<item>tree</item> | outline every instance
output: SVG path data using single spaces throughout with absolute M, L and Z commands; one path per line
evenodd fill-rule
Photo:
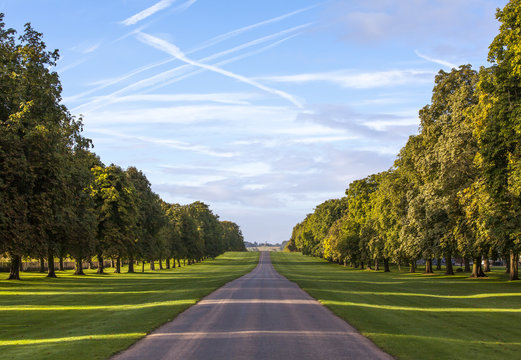
M 94 181 L 94 175 L 91 171 L 91 168 L 102 165 L 100 159 L 92 153 L 80 148 L 71 153 L 71 163 L 68 171 L 67 200 L 63 210 L 63 220 L 60 227 L 61 244 L 64 248 L 62 252 L 68 253 L 75 259 L 75 275 L 84 275 L 83 268 L 83 261 L 92 256 L 95 252 L 96 243 L 97 217 L 94 201 L 90 194 L 90 187 Z
M 128 255 L 128 251 L 132 248 L 136 237 L 136 228 L 137 216 L 135 202 L 136 204 L 136 190 L 121 168 L 113 164 L 107 167 L 97 166 L 91 168 L 95 178 L 91 188 L 90 194 L 94 201 L 98 219 L 97 234 L 97 244 L 96 251 L 99 264 L 98 269 L 98 273 L 104 273 L 103 261 L 105 256 L 115 257 L 117 259 L 115 272 L 120 272 L 120 260 L 123 255 Z
M 236 223 L 229 221 L 221 221 L 222 232 L 224 247 L 225 251 L 246 251 L 246 246 L 245 248 L 244 239 L 240 227 Z
M 344 224 L 344 230 L 353 241 L 353 236 L 357 236 L 359 252 L 360 268 L 363 269 L 365 262 L 369 262 L 372 258 L 369 249 L 369 241 L 374 235 L 370 214 L 372 205 L 371 200 L 371 195 L 378 187 L 378 175 L 371 175 L 363 179 L 352 182 L 346 191 L 348 207 L 348 210 Z
M 432 103 L 424 107 L 420 112 L 422 144 L 422 156 L 417 158 L 416 167 L 419 171 L 421 179 L 419 194 L 424 200 L 425 216 L 429 221 L 423 223 L 433 238 L 439 239 L 438 250 L 446 259 L 447 269 L 446 273 L 453 276 L 452 263 L 452 257 L 456 250 L 455 230 L 463 219 L 463 210 L 458 199 L 458 194 L 473 183 L 479 174 L 474 162 L 477 151 L 477 143 L 473 135 L 473 129 L 470 117 L 471 111 L 477 102 L 475 90 L 478 78 L 476 73 L 468 64 L 448 72 L 441 70 L 435 78 L 435 85 L 433 89 Z M 471 256 L 477 261 L 481 254 L 471 254 L 465 253 L 464 256 Z
M 188 205 L 187 209 L 190 215 L 195 222 L 200 235 L 201 241 L 200 247 L 196 247 L 195 257 L 192 259 L 200 260 L 205 256 L 216 257 L 224 251 L 224 246 L 222 240 L 222 228 L 218 219 L 218 216 L 213 213 L 205 203 L 197 201 Z
M 492 218 L 494 236 L 501 240 L 504 249 L 510 252 L 510 280 L 518 280 L 517 265 L 521 239 L 521 112 L 521 49 L 519 45 L 521 41 L 521 0 L 512 0 L 501 10 L 497 10 L 496 17 L 501 23 L 499 33 L 494 39 L 489 48 L 488 60 L 494 65 L 487 69 L 481 68 L 479 75 L 478 92 L 479 102 L 476 108 L 474 120 L 479 147 L 478 162 L 483 172 L 485 189 L 493 199 L 494 210 L 491 214 Z
M 127 177 L 135 190 L 136 220 L 136 232 L 133 241 L 128 243 L 126 252 L 129 258 L 129 272 L 134 272 L 133 266 L 136 255 L 140 253 L 143 261 L 146 259 L 152 262 L 160 255 L 161 249 L 158 234 L 167 221 L 165 214 L 161 206 L 161 201 L 158 195 L 151 190 L 151 184 L 143 173 L 134 167 L 129 167 L 126 171 Z
M 74 147 L 88 146 L 88 142 L 81 137 L 81 121 L 74 118 L 61 103 L 61 86 L 57 73 L 48 71 L 58 60 L 58 51 L 47 51 L 41 35 L 26 23 L 24 34 L 19 37 L 19 44 L 15 38 L 15 31 L 11 29 L 5 30 L 4 15 L 0 13 L 0 59 L 2 66 L 0 70 L 0 144 L 1 173 L 0 188 L 3 204 L 0 208 L 0 226 L 3 242 L 0 247 L 9 253 L 12 262 L 10 279 L 18 279 L 20 257 L 24 254 L 31 253 L 49 257 L 49 276 L 54 276 L 54 253 L 57 243 L 55 231 L 55 222 L 63 219 L 62 211 L 65 199 L 67 154 Z

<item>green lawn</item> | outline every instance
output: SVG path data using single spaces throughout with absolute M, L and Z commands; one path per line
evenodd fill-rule
M 58 272 L 58 279 L 49 279 L 38 273 L 22 273 L 22 281 L 4 281 L 8 274 L 1 272 L 0 289 L 0 359 L 103 359 L 129 346 L 155 328 L 171 319 L 206 295 L 230 281 L 252 270 L 258 262 L 258 253 L 244 252 L 229 252 L 213 260 L 181 268 L 132 274 L 117 274 L 97 275 L 92 271 L 86 270 L 87 276 L 73 276 L 72 271 Z
M 444 277 L 442 272 L 430 276 L 419 273 L 411 274 L 393 269 L 392 274 L 367 270 L 354 270 L 296 253 L 270 253 L 273 263 L 278 272 L 295 282 L 312 296 L 327 306 L 335 313 L 346 320 L 383 349 L 399 359 L 488 359 L 521 358 L 521 281 L 510 282 L 502 269 L 496 269 L 485 279 L 470 279 L 468 273 Z

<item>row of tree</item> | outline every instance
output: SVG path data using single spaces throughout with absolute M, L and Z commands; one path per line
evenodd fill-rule
M 483 276 L 482 259 L 488 268 L 488 259 L 506 258 L 511 280 L 518 279 L 518 264 L 521 242 L 521 50 L 521 0 L 511 0 L 496 16 L 501 23 L 499 33 L 491 43 L 488 59 L 492 65 L 475 71 L 468 64 L 448 72 L 442 71 L 436 76 L 431 103 L 420 110 L 419 134 L 409 138 L 390 170 L 352 182 L 346 192 L 346 197 L 327 201 L 316 207 L 315 211 L 294 227 L 288 248 L 330 260 L 362 266 L 380 261 L 389 272 L 389 261 L 400 264 L 409 263 L 413 272 L 417 259 L 424 259 L 427 272 L 432 272 L 433 259 L 445 258 L 446 274 L 453 274 L 452 262 L 455 257 L 465 258 L 467 263 L 473 262 L 472 276 Z
M 206 204 L 199 202 L 183 206 L 164 202 L 151 189 L 150 183 L 142 172 L 131 166 L 126 171 L 115 165 L 105 166 L 91 150 L 91 141 L 82 136 L 82 119 L 73 117 L 61 102 L 61 86 L 57 73 L 49 70 L 57 63 L 58 51 L 47 51 L 41 35 L 27 24 L 23 35 L 17 37 L 14 29 L 6 29 L 3 20 L 4 15 L 0 13 L 0 255 L 8 256 L 11 261 L 10 279 L 18 279 L 21 257 L 47 258 L 49 276 L 55 276 L 54 259 L 70 256 L 76 260 L 76 274 L 83 274 L 82 263 L 96 255 L 99 263 L 98 271 L 103 272 L 103 259 L 108 257 L 116 259 L 116 272 L 120 271 L 121 260 L 126 259 L 132 272 L 135 260 L 143 260 L 166 259 L 169 266 L 170 259 L 187 259 L 189 263 L 218 255 L 227 250 L 245 250 L 242 234 L 238 226 L 231 222 L 219 220 Z

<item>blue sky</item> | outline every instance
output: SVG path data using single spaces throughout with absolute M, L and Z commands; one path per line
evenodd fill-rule
M 498 28 L 494 10 L 506 4 L 507 0 L 367 0 L 363 1 L 243 0 L 97 0 L 81 1 L 59 0 L 0 0 L 0 12 L 5 12 L 7 25 L 21 31 L 28 21 L 43 35 L 49 49 L 60 49 L 61 58 L 56 67 L 63 85 L 63 102 L 75 115 L 84 114 L 85 136 L 93 139 L 95 150 L 105 164 L 115 163 L 125 168 L 132 165 L 144 171 L 156 192 L 166 201 L 185 204 L 197 200 L 205 201 L 223 219 L 239 223 L 247 241 L 274 243 L 289 239 L 293 226 L 326 199 L 341 197 L 351 181 L 388 169 L 409 135 L 417 133 L 419 109 L 430 101 L 434 76 L 438 70 L 469 63 L 476 67 L 486 64 L 487 49 Z

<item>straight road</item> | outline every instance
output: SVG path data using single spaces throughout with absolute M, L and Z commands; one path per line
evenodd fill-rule
M 382 351 L 343 320 L 336 316 L 293 283 L 276 272 L 271 263 L 269 253 L 262 252 L 258 266 L 250 273 L 225 285 L 208 296 L 170 322 L 162 326 L 123 352 L 112 358 L 116 360 L 139 359 L 181 359 L 185 360 L 202 359 L 222 360 L 239 359 L 282 359 L 286 360 L 299 359 L 393 359 Z

